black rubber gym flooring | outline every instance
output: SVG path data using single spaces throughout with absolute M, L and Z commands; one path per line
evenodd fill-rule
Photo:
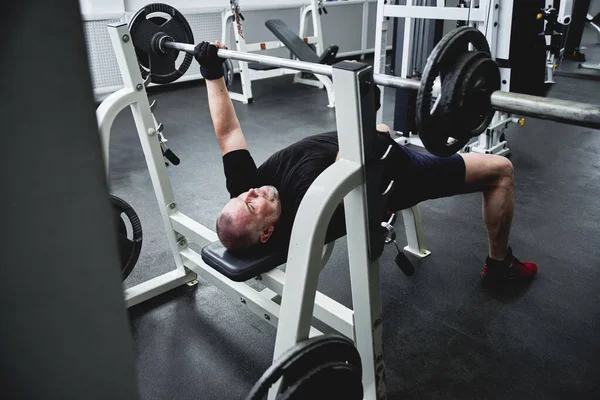
M 511 126 L 508 135 L 516 177 L 516 210 L 510 243 L 519 257 L 539 263 L 539 276 L 529 285 L 490 291 L 480 286 L 480 273 L 488 248 L 481 212 L 481 197 L 476 194 L 427 202 L 421 205 L 425 241 L 433 255 L 419 262 L 415 276 L 407 277 L 394 265 L 395 249 L 389 246 L 381 259 L 381 290 L 384 313 L 384 341 L 389 399 L 598 399 L 600 361 L 600 132 L 527 118 L 525 127 Z M 180 288 L 129 310 L 142 399 L 242 399 L 270 363 L 276 329 L 215 288 L 202 282 L 198 286 Z M 156 119 L 164 124 L 169 144 L 182 160 L 181 165 L 168 168 L 181 211 L 210 227 L 227 198 L 220 156 L 209 116 L 204 83 L 198 82 L 154 92 L 151 97 L 157 100 Z M 255 160 L 259 163 L 274 151 L 305 136 L 335 129 L 334 109 L 328 109 L 325 91 L 291 83 L 291 76 L 254 82 L 255 104 L 234 104 Z M 125 286 L 131 286 L 172 269 L 174 264 L 166 243 L 158 209 L 130 112 L 125 110 L 115 122 L 111 147 L 111 190 L 132 204 L 142 219 L 145 240 L 142 256 Z M 348 306 L 352 306 L 345 243 L 341 239 L 320 279 L 320 290 Z M 549 96 L 600 104 L 600 82 L 560 77 Z M 393 92 L 386 89 L 384 122 L 392 123 Z M 396 225 L 400 244 L 405 243 L 401 218 Z

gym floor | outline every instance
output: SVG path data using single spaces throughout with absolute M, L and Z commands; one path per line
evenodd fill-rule
M 384 318 L 384 344 L 389 399 L 595 399 L 600 388 L 600 248 L 597 243 L 600 236 L 600 132 L 528 118 L 524 127 L 512 126 L 507 134 L 516 176 L 516 207 L 510 243 L 518 257 L 539 263 L 539 274 L 530 284 L 490 291 L 480 285 L 480 272 L 487 254 L 487 240 L 481 216 L 481 198 L 476 194 L 421 203 L 425 242 L 432 255 L 415 263 L 418 269 L 413 277 L 406 277 L 393 262 L 397 251 L 389 245 L 380 261 Z M 242 399 L 271 362 L 276 329 L 215 288 L 202 282 L 194 287 L 182 287 L 129 310 L 142 399 Z M 182 160 L 181 165 L 168 167 L 180 210 L 211 228 L 227 197 L 220 154 L 210 119 L 204 82 L 195 82 L 152 91 L 150 97 L 157 100 L 156 119 L 164 124 L 169 145 Z M 256 163 L 264 161 L 271 153 L 305 136 L 335 129 L 334 109 L 328 109 L 325 91 L 291 83 L 291 76 L 254 82 L 255 103 L 248 105 L 233 103 Z M 111 133 L 111 191 L 131 203 L 141 217 L 144 231 L 144 246 L 139 263 L 124 285 L 130 287 L 174 268 L 150 180 L 130 112 L 119 114 Z M 345 241 L 339 240 L 329 263 L 321 275 L 319 290 L 350 308 L 351 300 Z M 560 77 L 548 96 L 599 104 L 600 82 Z M 393 90 L 385 90 L 384 121 L 391 125 L 393 118 Z M 599 47 L 588 46 L 587 57 L 600 60 Z M 399 244 L 405 243 L 401 217 L 396 224 Z

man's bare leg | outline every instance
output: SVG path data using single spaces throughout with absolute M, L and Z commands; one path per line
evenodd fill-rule
M 512 163 L 506 158 L 501 156 L 467 153 L 461 155 L 465 161 L 466 171 L 464 193 L 483 191 L 482 213 L 484 222 L 488 232 L 489 252 L 490 258 L 501 261 L 507 256 L 508 248 L 508 243 L 514 208 L 514 173 Z
M 500 261 L 505 259 L 508 251 L 508 243 L 514 207 L 514 172 L 511 161 L 501 156 L 466 153 L 461 155 L 464 159 L 466 168 L 465 185 L 462 190 L 466 193 L 483 191 L 482 215 L 488 232 L 489 252 L 490 258 Z M 381 123 L 376 126 L 378 131 L 392 133 L 391 129 L 388 125 Z

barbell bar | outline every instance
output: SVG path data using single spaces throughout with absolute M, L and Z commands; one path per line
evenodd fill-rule
M 434 48 L 428 58 L 420 80 L 402 78 L 374 73 L 373 82 L 379 85 L 417 92 L 415 114 L 417 129 L 420 139 L 428 151 L 439 156 L 448 156 L 461 150 L 471 139 L 487 129 L 497 110 L 515 114 L 591 128 L 600 129 L 600 106 L 501 91 L 501 76 L 499 67 L 492 58 L 487 40 L 483 33 L 472 27 L 464 26 L 455 29 L 444 36 Z M 153 3 L 142 8 L 134 15 L 129 24 L 129 28 L 142 73 L 150 77 L 151 82 L 162 84 L 173 82 L 185 73 L 192 63 L 195 43 L 191 28 L 183 15 L 169 4 Z M 331 77 L 333 73 L 333 66 L 223 49 L 219 49 L 217 53 L 231 67 L 223 69 L 231 84 L 232 69 L 230 60 L 244 61 Z M 180 65 L 175 66 L 181 52 L 185 55 Z
M 555 99 L 510 92 L 500 91 L 494 91 L 491 96 L 491 104 L 494 109 L 501 111 L 509 112 L 520 115 L 530 116 L 535 118 L 544 119 L 590 128 L 600 129 L 600 105 L 594 105 L 586 103 Z
M 219 49 L 217 55 L 222 58 L 248 62 L 253 62 L 269 66 L 281 68 L 288 68 L 304 72 L 327 76 L 331 77 L 333 73 L 333 69 L 330 65 L 326 65 L 307 62 L 257 54 L 240 52 L 226 49 Z M 161 43 L 161 47 L 185 52 L 189 54 L 194 54 L 195 45 L 190 44 L 181 43 L 166 41 Z
M 502 91 L 494 91 L 490 97 L 491 106 L 496 110 L 543 119 L 596 129 L 600 129 L 600 106 L 585 103 L 554 99 Z M 217 55 L 222 58 L 248 62 L 254 62 L 268 66 L 288 68 L 304 72 L 332 77 L 333 71 L 331 66 L 258 54 L 246 53 L 225 49 L 219 49 Z M 418 91 L 421 85 L 421 81 L 375 73 L 373 79 L 375 84 L 412 91 Z M 193 54 L 195 45 L 166 41 L 162 45 L 167 48 Z

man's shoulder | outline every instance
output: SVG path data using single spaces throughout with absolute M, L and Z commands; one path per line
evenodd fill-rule
M 223 164 L 226 181 L 226 186 L 228 191 L 232 197 L 237 196 L 255 185 L 256 181 L 256 173 L 257 169 L 254 161 L 248 150 L 244 149 L 239 149 L 228 152 L 223 155 Z

